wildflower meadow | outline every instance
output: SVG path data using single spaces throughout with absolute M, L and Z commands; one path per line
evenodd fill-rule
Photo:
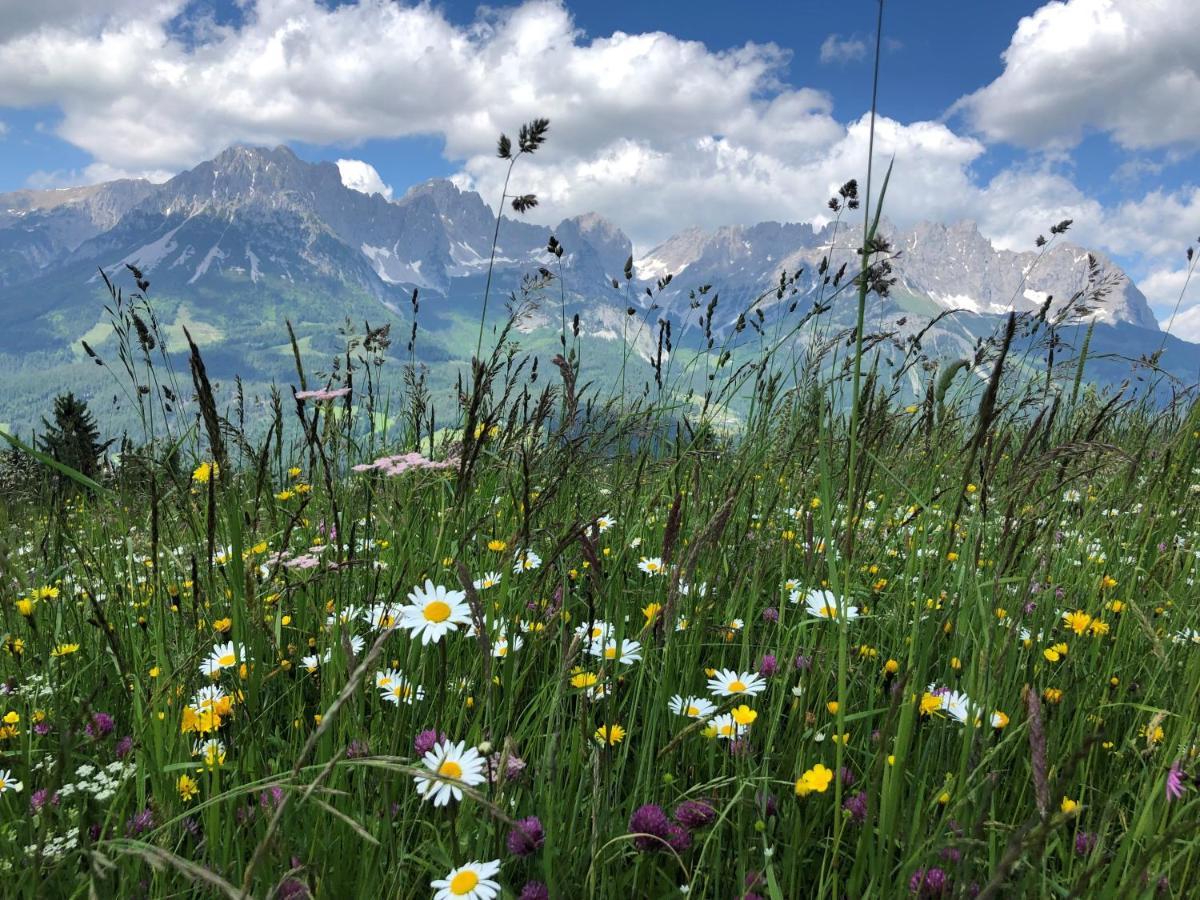
M 218 400 L 196 344 L 180 359 L 166 355 L 142 272 L 110 273 L 117 356 L 104 359 L 142 430 L 80 456 L 57 431 L 37 447 L 12 439 L 26 474 L 0 497 L 0 859 L 6 896 L 139 897 L 729 898 L 1194 896 L 1199 884 L 1200 615 L 1195 604 L 1200 535 L 1200 413 L 1189 394 L 1092 390 L 1083 378 L 1087 353 L 1043 353 L 1054 319 L 1016 313 L 975 359 L 942 366 L 906 349 L 919 390 L 905 393 L 863 323 L 873 295 L 888 289 L 890 248 L 877 232 L 887 179 L 876 169 L 873 184 L 848 182 L 830 208 L 865 219 L 857 272 L 827 274 L 803 346 L 785 329 L 695 355 L 630 356 L 618 390 L 589 370 L 589 345 L 563 314 L 559 353 L 539 366 L 517 328 L 527 302 L 556 303 L 552 266 L 481 318 L 475 361 L 437 411 L 415 367 L 390 354 L 386 329 L 349 329 L 340 359 L 320 373 L 297 360 L 296 381 L 265 398 Z M 497 149 L 510 168 L 545 141 L 550 123 L 537 119 Z M 857 303 L 857 329 L 822 326 L 824 310 Z M 96 443 L 104 421 L 70 431 Z

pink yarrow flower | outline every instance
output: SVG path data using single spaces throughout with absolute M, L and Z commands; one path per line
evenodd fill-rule
M 457 460 L 449 459 L 442 461 L 431 460 L 416 452 L 411 452 L 403 454 L 381 457 L 371 463 L 355 465 L 352 470 L 358 473 L 376 471 L 387 476 L 396 476 L 413 469 L 446 469 L 457 465 Z
M 297 391 L 294 395 L 296 400 L 311 400 L 322 401 L 335 399 L 343 397 L 349 394 L 351 389 L 348 387 L 333 389 L 322 389 Z

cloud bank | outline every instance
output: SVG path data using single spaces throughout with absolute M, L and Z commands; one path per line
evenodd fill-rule
M 291 141 L 352 147 L 368 139 L 431 135 L 443 138 L 447 156 L 462 166 L 455 178 L 495 204 L 503 172 L 493 154 L 496 136 L 539 114 L 552 120 L 550 141 L 513 176 L 515 190 L 540 194 L 535 219 L 546 222 L 593 209 L 622 224 L 642 251 L 681 227 L 767 220 L 820 221 L 826 200 L 843 181 L 865 174 L 868 120 L 863 110 L 835 110 L 827 93 L 782 82 L 790 51 L 770 42 L 718 51 L 664 32 L 586 36 L 559 2 L 535 0 L 502 9 L 481 8 L 473 22 L 457 25 L 430 3 L 409 6 L 372 0 L 330 8 L 314 0 L 246 0 L 236 25 L 188 18 L 185 0 L 114 0 L 102 15 L 82 0 L 46 0 L 21 8 L 0 40 L 0 106 L 56 106 L 62 113 L 56 133 L 95 158 L 87 177 L 174 171 L 195 164 L 235 142 L 273 144 Z M 1072 181 L 1068 149 L 1086 133 L 1105 132 L 1124 148 L 1179 146 L 1200 137 L 1200 96 L 1194 91 L 1198 56 L 1188 46 L 1200 9 L 1178 0 L 1071 0 L 1049 4 L 1019 23 L 997 79 L 959 101 L 944 121 L 877 120 L 876 160 L 896 159 L 886 210 L 893 221 L 974 219 L 1001 246 L 1023 249 L 1053 221 L 1075 218 L 1074 238 L 1116 255 L 1135 255 L 1143 261 L 1142 284 L 1156 305 L 1175 304 L 1170 292 L 1186 240 L 1200 235 L 1200 198 L 1193 190 L 1151 191 L 1135 202 L 1105 207 L 1082 193 Z M 357 190 L 389 192 L 371 165 L 350 158 L 338 161 L 345 181 Z M 996 142 L 1034 148 L 1018 162 L 982 178 L 981 162 Z M 867 42 L 831 34 L 819 53 L 826 63 L 854 60 L 867 52 Z

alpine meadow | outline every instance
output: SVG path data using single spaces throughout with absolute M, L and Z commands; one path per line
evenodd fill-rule
M 1191 186 L 1200 132 L 1196 10 L 1175 0 L 1060 0 L 996 5 L 860 0 L 842 5 L 595 5 L 536 0 L 496 8 L 368 0 L 1 3 L 0 314 L 0 868 L 4 896 L 38 898 L 740 898 L 1186 898 L 1200 895 L 1200 305 L 1189 288 L 1200 245 L 1200 189 Z

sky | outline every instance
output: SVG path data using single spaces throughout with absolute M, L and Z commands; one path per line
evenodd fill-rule
M 846 180 L 865 176 L 878 4 L 873 0 L 563 2 L 539 0 L 491 5 L 340 0 L 0 0 L 0 191 L 68 186 L 129 176 L 162 180 L 236 143 L 289 145 L 305 159 L 338 161 L 347 185 L 395 197 L 428 177 L 449 177 L 496 203 L 505 170 L 493 153 L 497 135 L 539 115 L 551 119 L 549 142 L 514 173 L 513 188 L 540 196 L 531 219 L 552 225 L 569 215 L 597 211 L 623 227 L 641 254 L 681 228 L 765 221 L 823 221 L 826 199 Z M 997 246 L 1022 251 L 1059 219 L 1075 220 L 1068 238 L 1114 258 L 1136 280 L 1162 323 L 1181 336 L 1200 341 L 1200 289 L 1187 284 L 1186 247 L 1200 239 L 1200 190 L 1193 175 L 1200 130 L 1200 7 L 1190 0 L 889 0 L 884 6 L 875 141 L 876 161 L 895 163 L 884 212 L 895 224 L 972 219 Z

